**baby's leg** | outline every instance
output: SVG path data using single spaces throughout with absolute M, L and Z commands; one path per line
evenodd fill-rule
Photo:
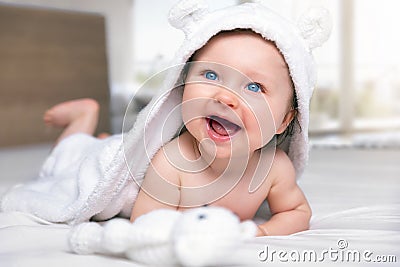
M 59 128 L 65 128 L 61 135 L 57 138 L 56 144 L 66 137 L 76 133 L 85 133 L 93 135 L 96 129 L 98 121 L 99 108 L 99 104 L 93 99 L 85 98 L 86 99 L 81 99 L 63 102 L 54 106 L 45 112 L 43 119 L 46 124 L 47 125 Z

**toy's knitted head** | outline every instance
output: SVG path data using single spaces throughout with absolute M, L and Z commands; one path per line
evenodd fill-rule
M 211 12 L 202 0 L 183 0 L 173 7 L 169 15 L 169 21 L 173 27 L 183 30 L 185 38 L 175 57 L 173 65 L 178 65 L 187 62 L 194 53 L 205 45 L 214 36 L 222 31 L 241 29 L 250 30 L 260 35 L 267 40 L 273 42 L 281 53 L 286 61 L 293 84 L 297 101 L 297 119 L 299 123 L 294 125 L 293 133 L 285 143 L 278 145 L 285 150 L 292 161 L 296 171 L 297 179 L 302 173 L 308 158 L 308 140 L 309 106 L 310 100 L 316 81 L 316 74 L 314 61 L 312 55 L 312 49 L 321 45 L 329 37 L 331 26 L 329 15 L 327 11 L 322 9 L 312 9 L 300 19 L 298 25 L 294 24 L 258 2 L 248 3 L 229 7 Z M 172 139 L 182 125 L 182 116 L 176 112 L 172 115 L 174 108 L 182 102 L 182 87 L 175 86 L 182 69 L 178 69 L 169 78 L 159 97 L 151 102 L 147 112 L 145 127 L 150 134 L 162 131 L 164 140 Z M 151 157 L 160 146 L 153 141 L 154 136 L 147 137 L 146 145 Z M 168 118 L 168 125 L 164 124 Z
M 252 221 L 248 220 L 241 222 L 239 218 L 231 211 L 221 207 L 211 207 L 202 207 L 185 211 L 176 223 L 172 234 L 173 238 L 174 250 L 180 263 L 186 266 L 225 266 L 228 258 L 233 256 L 231 254 L 237 247 L 237 245 L 256 236 L 257 230 L 256 224 Z

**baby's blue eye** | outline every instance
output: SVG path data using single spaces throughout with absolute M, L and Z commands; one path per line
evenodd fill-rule
M 204 74 L 207 79 L 212 80 L 217 80 L 218 76 L 214 71 L 208 71 Z
M 253 92 L 260 92 L 261 90 L 261 85 L 257 83 L 251 83 L 247 85 L 247 89 Z

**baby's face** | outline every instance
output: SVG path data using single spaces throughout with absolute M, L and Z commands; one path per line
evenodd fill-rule
M 293 91 L 287 66 L 282 56 L 273 43 L 267 41 L 257 34 L 249 32 L 231 32 L 220 34 L 213 38 L 201 49 L 195 54 L 194 61 L 190 64 L 183 96 L 182 114 L 187 130 L 201 143 L 205 145 L 204 150 L 210 150 L 218 158 L 226 158 L 253 152 L 268 143 L 275 134 L 283 132 L 286 128 Z

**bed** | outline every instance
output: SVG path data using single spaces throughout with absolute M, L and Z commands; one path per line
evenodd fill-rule
M 313 210 L 313 216 L 310 230 L 288 236 L 266 237 L 255 238 L 245 243 L 232 253 L 231 261 L 250 266 L 267 264 L 271 266 L 278 265 L 283 262 L 290 263 L 297 262 L 296 266 L 309 266 L 311 261 L 326 265 L 344 264 L 349 265 L 358 264 L 372 266 L 397 266 L 400 259 L 400 203 L 399 199 L 400 187 L 400 167 L 399 162 L 400 150 L 387 148 L 373 149 L 342 147 L 314 146 L 311 151 L 309 164 L 300 184 L 308 198 Z M 64 224 L 54 224 L 40 219 L 31 215 L 17 212 L 0 213 L 0 258 L 1 266 L 109 266 L 142 266 L 123 257 L 115 257 L 100 255 L 77 255 L 71 252 L 68 246 L 68 236 L 71 226 Z M 0 195 L 11 185 L 34 178 L 42 162 L 51 149 L 50 143 L 0 149 Z

